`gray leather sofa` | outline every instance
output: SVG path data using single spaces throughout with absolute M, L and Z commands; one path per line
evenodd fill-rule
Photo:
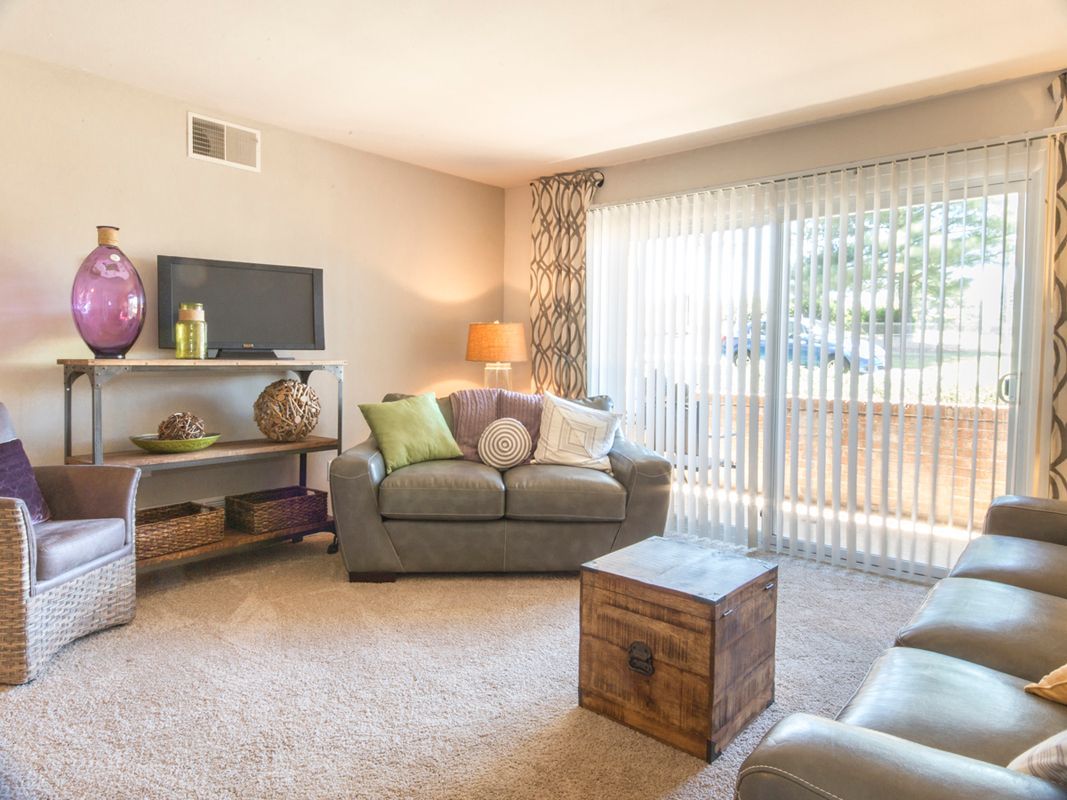
M 670 462 L 618 435 L 609 457 L 613 474 L 569 466 L 526 464 L 503 472 L 478 462 L 455 459 L 412 464 L 386 476 L 384 461 L 372 437 L 333 460 L 330 470 L 330 487 L 340 549 L 351 581 L 393 581 L 398 573 L 574 571 L 584 562 L 664 531 L 670 492 Z M 449 426 L 453 427 L 450 397 L 437 400 Z M 611 410 L 610 398 L 602 397 L 582 401 L 591 406 Z M 387 395 L 386 402 L 406 395 Z
M 876 660 L 863 684 L 835 721 L 799 713 L 778 723 L 743 764 L 737 780 L 737 800 L 935 800 L 1067 800 L 1067 789 L 1005 768 L 1008 763 L 1030 747 L 1067 728 L 1067 707 L 1024 692 L 1024 685 L 1067 663 L 1067 503 L 1023 497 L 1003 497 L 994 502 L 986 516 L 984 535 L 970 543 L 950 575 L 935 586 L 911 621 L 898 633 L 896 645 Z

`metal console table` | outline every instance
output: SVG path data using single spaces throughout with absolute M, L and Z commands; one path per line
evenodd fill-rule
M 129 359 L 58 359 L 57 363 L 64 368 L 64 455 L 66 464 L 108 464 L 139 467 L 145 473 L 288 455 L 299 455 L 299 481 L 302 486 L 307 484 L 307 454 L 335 450 L 340 455 L 343 426 L 343 373 L 346 362 L 339 360 L 242 360 L 216 359 L 194 360 L 162 359 L 141 360 Z M 142 372 L 166 373 L 172 375 L 186 375 L 210 372 L 292 372 L 306 385 L 315 371 L 329 372 L 337 379 L 337 420 L 335 437 L 311 436 L 296 442 L 275 442 L 265 438 L 218 443 L 211 448 L 190 453 L 168 454 L 151 454 L 138 450 L 105 452 L 103 448 L 103 386 L 118 376 Z M 197 560 L 264 541 L 297 540 L 310 533 L 335 530 L 334 519 L 328 518 L 326 522 L 313 526 L 280 530 L 262 534 L 247 534 L 229 529 L 221 542 L 137 561 L 139 568 Z M 92 436 L 91 453 L 75 455 L 72 451 L 72 392 L 74 384 L 83 374 L 89 380 L 91 392 Z M 336 552 L 336 539 L 329 551 Z

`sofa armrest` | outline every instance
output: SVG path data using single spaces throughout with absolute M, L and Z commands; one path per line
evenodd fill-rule
M 133 542 L 137 489 L 141 472 L 138 468 L 100 465 L 61 465 L 34 468 L 36 478 L 54 519 L 59 520 L 122 518 L 126 524 L 125 545 Z
M 664 534 L 670 501 L 671 465 L 667 459 L 618 435 L 609 456 L 613 474 L 627 491 L 626 517 L 616 536 L 613 549 L 622 548 L 651 536 Z
M 1058 544 L 1067 545 L 1067 502 L 1034 497 L 1009 495 L 996 498 L 987 510 L 983 532 L 987 534 L 1018 537 Z
M 339 455 L 331 462 L 329 480 L 339 546 L 348 573 L 393 573 L 402 571 L 401 563 L 384 526 L 378 507 L 378 488 L 385 475 L 384 459 L 372 437 Z
M 778 723 L 740 767 L 736 787 L 736 800 L 973 800 L 980 797 L 1001 800 L 1067 800 L 1067 790 L 1034 777 L 879 732 L 805 714 L 794 714 Z
M 36 547 L 33 528 L 28 509 L 23 500 L 16 498 L 0 497 L 0 564 L 5 566 L 0 572 L 4 576 L 0 585 L 0 601 L 4 602 L 5 608 L 0 608 L 0 618 L 9 613 L 24 613 L 25 603 L 8 605 L 8 601 L 15 597 L 24 601 L 35 592 L 36 576 Z

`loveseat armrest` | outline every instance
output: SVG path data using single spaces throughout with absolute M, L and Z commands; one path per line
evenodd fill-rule
M 126 532 L 124 541 L 127 546 L 133 543 L 137 489 L 141 472 L 139 468 L 104 465 L 59 465 L 34 468 L 35 476 L 54 519 L 61 520 L 120 518 L 125 521 Z
M 806 714 L 794 714 L 776 724 L 743 764 L 739 772 L 735 792 L 735 800 L 974 800 L 981 797 L 1002 800 L 1067 800 L 1067 791 L 1034 777 L 887 734 Z
M 383 523 L 378 506 L 378 488 L 385 476 L 385 463 L 375 440 L 369 438 L 340 455 L 331 462 L 329 480 L 339 546 L 346 569 L 350 574 L 391 573 L 402 571 L 401 564 Z
M 988 508 L 985 518 L 983 533 L 988 534 L 1018 537 L 1058 544 L 1067 545 L 1067 502 L 1028 496 L 1009 495 L 996 498 Z
M 613 475 L 623 486 L 627 492 L 626 517 L 616 536 L 612 549 L 621 549 L 651 536 L 664 534 L 670 500 L 671 464 L 667 459 L 648 449 L 618 435 L 609 456 Z

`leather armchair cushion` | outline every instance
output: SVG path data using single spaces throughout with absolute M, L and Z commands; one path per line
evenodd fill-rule
M 504 474 L 506 490 L 506 515 L 508 519 L 550 521 L 554 520 L 615 522 L 625 520 L 627 495 L 621 484 L 605 472 L 580 467 L 544 464 L 531 464 L 513 468 Z
M 483 464 L 464 460 L 439 460 L 413 464 L 395 471 L 383 479 L 379 488 L 379 511 L 384 518 L 414 520 L 487 520 L 498 519 L 504 516 L 504 483 L 498 470 Z
M 973 540 L 966 548 L 951 573 L 952 576 L 990 580 L 1060 597 L 1067 598 L 1067 546 L 1037 540 L 1001 535 L 984 535 Z
M 1036 680 L 1067 662 L 1067 599 L 994 582 L 967 578 L 948 577 L 942 580 L 930 593 L 912 619 L 897 635 L 897 644 L 942 653 L 1031 681 Z
M 897 646 L 887 651 L 875 661 L 865 682 L 837 719 L 843 722 L 883 732 L 925 745 L 1001 766 L 1005 766 L 1026 749 L 1067 727 L 1067 708 L 1027 694 L 1024 690 L 1025 680 L 943 654 Z
M 41 523 L 34 527 L 37 547 L 36 574 L 38 582 L 48 581 L 93 561 L 121 550 L 125 547 L 125 520 L 117 518 L 106 519 L 66 520 Z

